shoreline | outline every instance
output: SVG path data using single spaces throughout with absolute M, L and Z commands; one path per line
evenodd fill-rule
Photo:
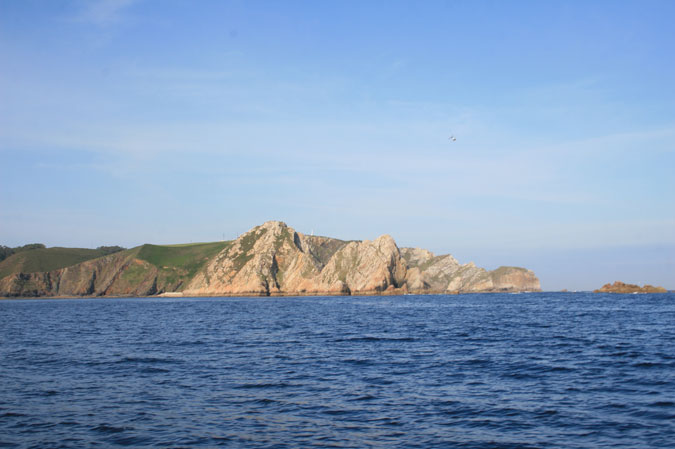
M 321 297 L 376 296 L 437 295 L 452 296 L 474 294 L 496 294 L 503 293 L 510 294 L 533 293 L 559 293 L 561 292 L 529 291 L 423 291 L 396 291 L 387 290 L 383 291 L 368 291 L 336 293 L 334 292 L 291 292 L 287 293 L 283 292 L 276 292 L 267 294 L 263 293 L 219 293 L 197 294 L 188 294 L 180 292 L 167 292 L 155 295 L 77 295 L 43 296 L 6 296 L 0 297 L 0 300 L 31 300 L 52 299 L 57 300 L 61 299 L 132 298 L 235 298 L 297 297 Z
M 188 294 L 181 292 L 167 292 L 155 295 L 73 295 L 51 296 L 0 296 L 0 301 L 7 300 L 56 300 L 79 299 L 95 299 L 154 298 L 245 298 L 296 297 L 339 297 L 386 296 L 447 296 L 489 294 L 524 294 L 535 293 L 558 294 L 574 294 L 585 293 L 619 295 L 625 296 L 632 295 L 665 294 L 674 294 L 675 290 L 668 290 L 664 292 L 633 292 L 629 293 L 617 292 L 597 292 L 592 290 L 582 291 L 563 291 L 555 290 L 547 291 L 543 290 L 537 291 L 420 291 L 396 291 L 387 290 L 383 291 L 372 291 L 335 293 L 335 292 L 318 293 L 296 292 L 291 293 L 277 292 L 267 294 L 261 293 L 224 293 Z

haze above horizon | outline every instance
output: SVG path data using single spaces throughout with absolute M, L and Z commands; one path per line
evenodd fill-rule
M 226 240 L 268 220 L 282 220 L 299 231 L 346 239 L 372 239 L 387 232 L 402 246 L 421 247 L 482 266 L 519 265 L 535 271 L 545 290 L 588 290 L 616 280 L 675 288 L 675 64 L 673 60 L 675 3 L 669 1 L 621 2 L 283 2 L 104 0 L 0 2 L 0 190 L 0 244 L 15 246 L 37 241 L 50 246 L 89 247 Z

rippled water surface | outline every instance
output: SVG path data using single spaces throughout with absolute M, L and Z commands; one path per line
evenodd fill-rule
M 299 298 L 243 298 L 26 300 L 0 300 L 0 447 L 20 448 L 81 447 L 415 447 L 545 447 L 568 448 L 609 447 L 675 447 L 675 295 L 544 294 Z

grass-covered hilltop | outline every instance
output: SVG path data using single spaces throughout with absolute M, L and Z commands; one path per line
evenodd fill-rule
M 73 265 L 109 254 L 124 250 L 124 248 L 118 246 L 104 247 L 100 247 L 96 249 L 78 248 L 67 248 L 57 247 L 47 248 L 42 244 L 37 243 L 35 244 L 30 244 L 15 248 L 11 248 L 4 246 L 0 246 L 0 279 L 11 274 L 20 273 L 30 273 L 44 271 L 49 271 Z
M 486 292 L 513 291 L 540 291 L 540 284 L 533 272 L 523 268 L 504 266 L 490 272 L 471 263 L 462 265 L 451 255 L 436 255 L 426 250 L 415 248 L 398 248 L 391 236 L 383 235 L 372 241 L 346 241 L 325 237 L 303 235 L 280 221 L 270 221 L 254 228 L 232 241 L 177 245 L 144 245 L 129 249 L 117 247 L 102 247 L 95 249 L 65 248 L 47 248 L 38 244 L 17 248 L 2 247 L 0 266 L 0 297 L 76 296 L 128 296 L 173 295 L 197 296 L 240 295 L 299 295 Z

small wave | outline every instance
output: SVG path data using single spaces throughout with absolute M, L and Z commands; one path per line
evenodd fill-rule
M 146 445 L 151 439 L 150 437 L 132 436 L 127 436 L 129 437 L 113 438 L 111 441 L 112 443 L 123 446 L 130 446 L 137 447 L 142 445 Z
M 61 426 L 76 426 L 81 424 L 75 421 L 62 421 L 58 423 Z
M 628 378 L 622 382 L 628 385 L 636 385 L 648 387 L 658 387 L 663 386 L 672 385 L 671 381 L 667 379 L 650 379 L 642 377 L 637 378 Z M 634 391 L 631 387 L 624 390 L 628 392 Z M 648 394 L 659 394 L 656 392 L 652 392 Z
M 655 407 L 671 407 L 675 406 L 675 402 L 669 401 L 659 401 L 649 404 L 650 406 Z
M 631 365 L 632 367 L 637 368 L 654 368 L 669 367 L 672 365 L 656 362 L 641 362 L 639 363 L 635 363 Z
M 628 405 L 624 403 L 609 403 L 599 408 L 616 409 L 627 409 L 628 407 Z
M 451 400 L 436 400 L 432 402 L 433 405 L 438 406 L 455 406 L 461 403 L 459 401 Z
M 461 364 L 473 366 L 478 365 L 485 365 L 490 363 L 490 360 L 484 359 L 467 359 L 469 360 L 464 360 L 460 362 Z
M 150 374 L 155 373 L 169 373 L 170 371 L 171 370 L 155 367 L 147 367 L 140 370 L 141 373 L 146 373 Z
M 413 342 L 418 340 L 416 338 L 408 337 L 381 337 L 365 336 L 360 337 L 344 338 L 333 339 L 334 342 L 388 342 L 386 341 L 395 342 Z
M 107 366 L 139 364 L 177 364 L 182 363 L 182 361 L 168 358 L 150 357 L 138 357 L 130 356 L 121 358 L 102 360 L 96 360 L 83 362 L 83 365 L 90 366 Z
M 130 356 L 132 357 L 125 357 L 116 361 L 115 363 L 121 363 L 119 364 L 128 363 L 158 363 L 163 364 L 161 363 L 169 364 L 180 363 L 180 361 L 173 359 L 168 358 L 150 357 L 136 357 Z
M 376 399 L 378 398 L 372 395 L 366 394 L 367 395 L 360 396 L 356 398 L 351 399 L 351 401 L 367 401 Z
M 370 420 L 369 421 L 369 422 L 376 423 L 379 425 L 391 426 L 396 427 L 404 425 L 399 421 L 393 418 L 387 417 L 383 417 L 381 418 L 377 418 Z
M 393 381 L 383 377 L 364 377 L 362 380 L 371 384 L 382 385 L 390 385 L 394 383 Z
M 553 366 L 548 368 L 544 371 L 549 372 L 570 372 L 576 370 L 573 368 L 562 366 Z
M 277 388 L 285 388 L 293 386 L 292 384 L 282 382 L 280 383 L 247 383 L 236 386 L 235 388 L 240 389 L 254 389 Z
M 442 410 L 441 413 L 447 417 L 460 418 L 464 418 L 473 416 L 477 413 L 476 409 L 464 406 L 459 406 L 452 409 L 446 410 Z
M 616 352 L 608 354 L 609 357 L 616 357 L 635 358 L 641 356 L 641 354 L 637 352 L 619 351 L 620 352 Z
M 207 344 L 203 341 L 199 340 L 195 341 L 186 341 L 178 343 L 177 342 L 177 346 L 198 346 Z
M 353 412 L 350 410 L 346 410 L 339 409 L 335 410 L 327 410 L 322 413 L 330 415 L 337 415 L 335 416 L 350 414 Z
M 279 403 L 279 401 L 267 398 L 260 398 L 262 399 L 257 399 L 249 402 L 251 402 L 251 403 L 267 405 L 272 404 Z
M 361 366 L 362 365 L 371 365 L 374 363 L 369 359 L 362 359 L 351 358 L 347 359 L 343 359 L 342 362 L 348 364 Z
M 398 431 L 394 431 L 382 435 L 383 437 L 392 438 L 396 438 L 401 437 L 407 435 L 403 432 Z
M 518 380 L 529 380 L 536 379 L 539 377 L 535 375 L 530 373 L 522 372 L 510 372 L 508 373 L 503 374 L 504 377 L 511 378 Z
M 675 414 L 672 414 L 653 411 L 642 410 L 636 411 L 631 413 L 631 415 L 641 418 L 645 418 L 653 420 L 657 420 L 670 421 L 675 419 Z
M 106 434 L 111 434 L 123 432 L 130 429 L 122 427 L 117 427 L 105 424 L 101 424 L 91 429 L 94 431 Z

